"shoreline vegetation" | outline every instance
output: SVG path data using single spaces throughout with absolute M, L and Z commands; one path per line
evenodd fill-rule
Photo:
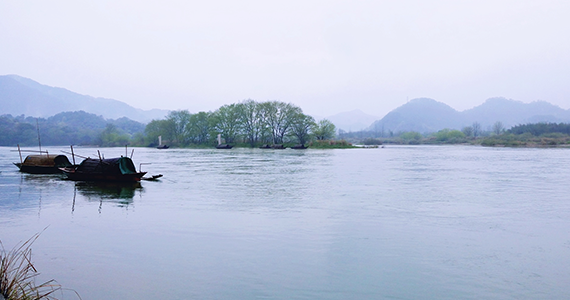
M 402 132 L 387 138 L 369 138 L 364 140 L 364 144 L 425 145 L 450 145 L 454 144 L 475 145 L 490 147 L 534 147 L 538 148 L 553 147 L 570 148 L 570 124 L 558 123 L 538 123 L 532 124 L 518 125 L 506 130 L 501 127 L 499 123 L 495 131 L 480 132 L 475 135 L 472 129 L 468 128 L 461 131 L 457 130 L 444 129 L 435 133 L 423 134 L 416 132 Z
M 4 300 L 38 300 L 42 299 L 51 300 L 58 300 L 53 294 L 62 290 L 61 285 L 57 284 L 53 279 L 40 284 L 36 284 L 36 279 L 39 274 L 32 262 L 32 253 L 31 246 L 40 235 L 39 232 L 26 241 L 18 243 L 11 251 L 6 251 L 3 244 L 0 241 L 0 299 Z M 77 293 L 75 294 L 81 299 Z
M 276 145 L 283 148 L 301 145 L 314 149 L 370 148 L 374 146 L 390 144 L 405 145 L 439 145 L 458 144 L 477 145 L 493 147 L 570 147 L 570 124 L 562 123 L 540 123 L 517 125 L 508 129 L 499 121 L 483 131 L 482 125 L 476 122 L 459 130 L 455 129 L 443 129 L 436 132 L 426 132 L 422 133 L 415 131 L 394 132 L 388 129 L 347 132 L 337 128 L 331 121 L 324 119 L 317 121 L 311 116 L 304 114 L 301 108 L 290 103 L 275 101 L 258 102 L 253 100 L 245 100 L 240 102 L 223 106 L 214 111 L 193 113 L 186 110 L 171 111 L 164 119 L 152 120 L 147 125 L 124 118 L 113 120 L 106 120 L 99 116 L 81 111 L 61 113 L 46 119 L 21 116 L 0 115 L 0 146 L 36 146 L 41 135 L 42 145 L 51 146 L 71 145 L 105 147 L 119 147 L 127 145 L 133 147 L 150 147 L 167 146 L 173 148 L 212 148 L 219 144 L 224 144 L 240 148 L 258 148 L 264 145 Z

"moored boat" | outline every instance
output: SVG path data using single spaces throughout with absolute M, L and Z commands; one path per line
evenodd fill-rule
M 304 144 L 298 144 L 296 145 L 291 147 L 291 149 L 306 149 L 309 147 L 304 145 Z
M 218 149 L 230 149 L 234 146 L 227 144 L 220 144 L 215 147 Z
M 33 174 L 52 174 L 61 173 L 61 168 L 71 167 L 72 165 L 69 160 L 65 155 L 60 155 L 40 154 L 38 155 L 29 155 L 25 158 L 23 162 L 17 163 L 13 163 L 18 167 L 21 172 Z
M 59 169 L 66 175 L 68 179 L 76 181 L 98 181 L 121 182 L 136 182 L 141 180 L 141 178 L 148 172 L 137 172 L 133 162 L 129 157 L 117 157 L 119 158 L 103 159 L 95 159 L 87 158 L 78 165 L 69 167 L 61 168 Z
M 155 148 L 160 149 L 168 149 L 169 147 L 168 145 L 164 144 L 162 144 L 162 139 L 160 135 L 158 138 L 158 141 L 159 139 L 158 146 Z

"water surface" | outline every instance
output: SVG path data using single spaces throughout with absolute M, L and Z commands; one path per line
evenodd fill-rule
M 20 159 L 11 148 L 0 148 L 0 239 L 7 249 L 38 232 L 43 232 L 33 247 L 34 261 L 43 279 L 55 279 L 65 287 L 76 290 L 84 300 L 94 299 L 570 299 L 570 186 L 570 149 L 518 149 L 463 146 L 388 146 L 379 149 L 321 150 L 265 150 L 257 149 L 205 150 L 136 148 L 133 158 L 138 169 L 165 176 L 156 182 L 143 181 L 139 186 L 97 185 L 67 181 L 58 176 L 20 174 L 12 163 Z M 125 155 L 125 148 L 102 148 L 105 157 Z M 77 148 L 76 153 L 96 158 L 97 148 Z M 76 299 L 71 292 L 63 292 L 63 299 Z M 51 154 L 66 148 L 51 147 Z

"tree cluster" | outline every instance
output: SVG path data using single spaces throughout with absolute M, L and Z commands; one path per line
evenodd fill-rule
M 165 120 L 152 120 L 145 128 L 145 144 L 149 146 L 156 146 L 160 135 L 163 141 L 173 146 L 182 146 L 199 145 L 210 146 L 215 144 L 218 134 L 228 144 L 246 144 L 253 147 L 263 144 L 277 144 L 292 143 L 305 144 L 314 138 L 318 140 L 335 138 L 335 125 L 326 119 L 316 122 L 313 117 L 304 114 L 300 108 L 292 104 L 276 101 L 257 102 L 253 100 L 246 100 L 241 102 L 222 106 L 213 112 L 200 112 L 193 114 L 185 110 L 171 111 Z
M 532 134 L 534 136 L 538 136 L 546 134 L 555 133 L 560 133 L 570 135 L 570 124 L 560 123 L 537 123 L 533 124 L 529 124 L 519 125 L 513 127 L 506 132 L 518 135 L 528 133 Z
M 48 118 L 36 118 L 32 117 L 4 115 L 0 116 L 0 130 L 3 134 L 0 137 L 0 145 L 5 146 L 14 146 L 17 144 L 24 146 L 29 146 L 38 145 L 38 137 L 43 145 L 88 145 L 111 146 L 123 146 L 133 140 L 142 140 L 142 135 L 145 125 L 127 118 L 123 118 L 115 120 L 105 120 L 103 117 L 81 111 L 75 112 L 64 112 Z

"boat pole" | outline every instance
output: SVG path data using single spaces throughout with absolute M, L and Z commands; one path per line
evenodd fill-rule
M 36 120 L 37 129 L 38 141 L 40 154 L 40 156 L 42 152 L 41 147 L 41 143 L 40 136 L 39 125 L 37 117 Z
M 130 158 L 132 159 L 132 157 L 134 153 L 134 149 L 132 149 Z
M 72 157 L 73 163 L 73 165 L 77 164 L 75 162 L 75 159 L 73 147 L 74 146 L 70 145 Z
M 21 163 L 23 163 L 21 152 L 19 144 L 17 144 L 19 154 Z

